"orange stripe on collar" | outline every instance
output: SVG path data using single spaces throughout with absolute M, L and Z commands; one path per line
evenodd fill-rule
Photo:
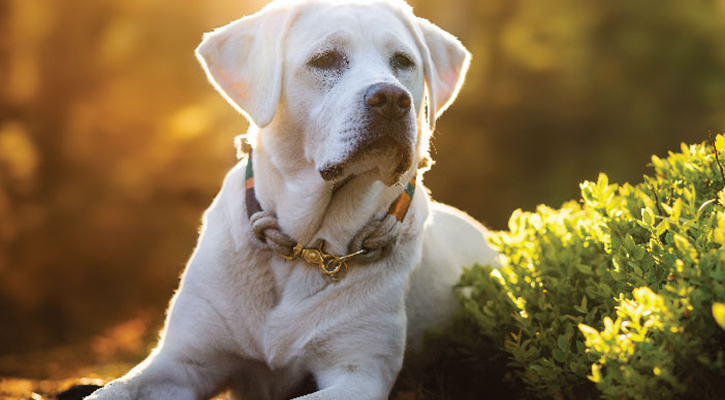
M 407 214 L 409 207 L 412 201 L 412 198 L 415 192 L 416 183 L 416 179 L 417 175 L 414 175 L 411 179 L 407 185 L 405 189 L 391 205 L 387 214 L 395 216 L 398 221 L 402 222 Z

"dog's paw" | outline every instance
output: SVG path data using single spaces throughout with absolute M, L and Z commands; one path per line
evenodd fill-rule
M 133 397 L 130 395 L 122 382 L 112 381 L 97 390 L 93 391 L 89 396 L 84 398 L 84 400 L 133 400 Z M 73 399 L 73 397 L 69 397 L 68 400 Z

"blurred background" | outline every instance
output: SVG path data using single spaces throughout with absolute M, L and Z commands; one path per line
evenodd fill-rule
M 0 376 L 54 377 L 77 373 L 79 366 L 102 365 L 111 361 L 136 362 L 152 345 L 179 275 L 195 244 L 201 215 L 216 194 L 226 171 L 235 163 L 234 136 L 244 132 L 248 124 L 210 86 L 192 54 L 203 33 L 260 8 L 265 1 L 199 0 L 0 0 Z M 412 0 L 416 13 L 458 36 L 474 55 L 467 82 L 453 107 L 441 118 L 433 143 L 435 166 L 425 177 L 436 199 L 455 205 L 495 229 L 502 229 L 515 208 L 533 209 L 539 202 L 554 206 L 578 196 L 578 183 L 605 171 L 613 182 L 639 182 L 652 154 L 664 154 L 684 142 L 700 142 L 725 128 L 725 0 L 460 0 L 452 1 Z

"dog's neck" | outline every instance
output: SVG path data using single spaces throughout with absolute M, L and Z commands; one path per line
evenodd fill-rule
M 283 231 L 304 246 L 318 239 L 324 239 L 327 243 L 326 250 L 338 254 L 345 254 L 354 235 L 372 219 L 382 217 L 390 205 L 402 191 L 402 187 L 387 187 L 382 182 L 360 177 L 352 179 L 340 188 L 334 191 L 333 183 L 323 180 L 312 162 L 303 158 L 298 149 L 288 148 L 289 144 L 274 137 L 274 133 L 259 135 L 254 151 L 253 163 L 255 179 L 255 191 L 260 204 L 264 210 L 274 212 Z

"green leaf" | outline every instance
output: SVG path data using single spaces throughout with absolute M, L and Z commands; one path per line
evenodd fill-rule
M 601 189 L 602 190 L 606 189 L 609 183 L 608 177 L 605 173 L 601 173 L 598 175 L 597 186 L 597 187 Z
M 597 364 L 592 364 L 592 374 L 586 377 L 590 380 L 595 383 L 600 382 L 602 377 L 601 372 L 601 366 Z
M 720 327 L 721 329 L 725 330 L 725 304 L 717 302 L 712 304 L 712 314 L 716 322 Z
M 675 243 L 675 245 L 680 252 L 694 261 L 698 261 L 698 256 L 697 251 L 690 243 L 685 237 L 678 234 L 674 234 L 673 236 Z
M 715 143 L 716 151 L 722 151 L 725 147 L 725 137 L 722 137 L 724 136 L 719 134 L 716 136 Z
M 581 264 L 575 264 L 576 269 L 585 274 L 592 274 L 592 269 L 589 265 Z
M 599 332 L 595 329 L 587 325 L 583 324 L 579 324 L 578 327 L 580 330 L 584 335 L 587 340 L 597 340 L 601 339 Z
M 563 351 L 569 351 L 570 349 L 570 345 L 569 341 L 566 337 L 565 335 L 559 335 L 557 341 L 557 347 Z
M 654 226 L 655 219 L 654 212 L 648 207 L 646 207 L 641 210 L 643 223 L 646 225 L 651 227 Z
M 657 236 L 660 236 L 668 230 L 669 230 L 670 226 L 670 225 L 669 221 L 665 220 L 658 224 L 656 228 L 655 233 Z

